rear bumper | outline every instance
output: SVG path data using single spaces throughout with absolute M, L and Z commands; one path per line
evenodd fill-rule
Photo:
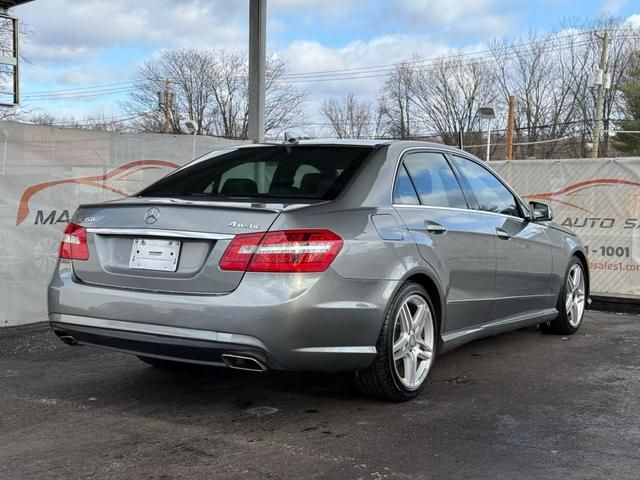
M 227 353 L 253 356 L 272 369 L 331 371 L 358 370 L 370 364 L 376 353 L 375 347 L 388 301 L 397 285 L 396 281 L 346 280 L 330 270 L 321 274 L 247 274 L 236 291 L 225 295 L 188 295 L 146 292 L 97 286 L 80 283 L 74 276 L 70 265 L 62 265 L 58 268 L 49 288 L 49 316 L 52 328 L 59 335 L 70 335 L 80 343 L 141 355 L 223 366 L 221 355 Z
M 225 366 L 222 358 L 222 354 L 234 354 L 252 357 L 273 369 L 282 369 L 275 359 L 268 357 L 267 349 L 258 339 L 249 336 L 163 326 L 68 315 L 50 314 L 50 325 L 58 337 L 70 337 L 79 344 L 96 346 L 132 354 L 164 359 L 179 360 L 186 362 L 219 366 Z

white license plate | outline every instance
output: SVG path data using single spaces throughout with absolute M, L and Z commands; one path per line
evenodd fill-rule
M 181 242 L 176 240 L 150 239 L 134 239 L 130 258 L 129 267 L 133 269 L 164 271 L 176 272 L 179 258 Z

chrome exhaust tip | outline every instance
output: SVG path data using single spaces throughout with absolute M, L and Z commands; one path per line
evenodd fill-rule
M 222 354 L 221 356 L 226 366 L 232 369 L 244 370 L 251 371 L 266 371 L 267 367 L 261 362 L 255 358 L 241 355 L 229 354 Z
M 60 335 L 59 338 L 65 343 L 69 345 L 76 345 L 78 344 L 77 340 L 73 337 L 69 335 Z

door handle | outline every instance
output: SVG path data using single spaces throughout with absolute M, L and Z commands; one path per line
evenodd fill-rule
M 426 228 L 427 232 L 434 234 L 442 234 L 446 233 L 447 229 L 443 226 L 435 223 L 427 223 Z
M 496 233 L 499 238 L 504 240 L 508 240 L 512 238 L 512 235 L 511 235 L 504 230 L 500 228 L 496 228 Z

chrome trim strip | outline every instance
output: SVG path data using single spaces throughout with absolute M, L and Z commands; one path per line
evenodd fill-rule
M 442 335 L 442 338 L 445 343 L 451 342 L 466 337 L 473 336 L 477 334 L 483 334 L 497 328 L 538 320 L 543 321 L 547 318 L 559 314 L 555 307 L 523 314 L 513 317 L 502 319 L 479 325 L 461 329 L 446 333 Z
M 369 354 L 377 354 L 376 346 L 350 346 L 346 347 L 313 347 L 299 348 L 294 350 L 298 352 L 309 353 L 326 353 Z
M 54 313 L 49 316 L 50 322 L 55 323 L 114 330 L 153 335 L 218 342 L 229 343 L 247 346 L 254 346 L 266 350 L 265 346 L 261 341 L 254 337 L 243 335 L 221 332 L 186 328 L 116 320 L 98 318 Z
M 527 219 L 524 218 L 510 215 L 468 208 L 466 209 L 451 207 L 432 206 L 422 205 L 413 205 L 395 204 L 391 204 L 395 208 L 411 208 L 432 209 L 445 210 L 465 212 L 470 212 L 483 214 L 494 215 L 502 217 L 512 218 L 523 222 Z
M 426 146 L 416 146 L 412 147 L 407 147 L 401 150 L 401 151 L 397 158 L 391 187 L 390 198 L 391 203 L 393 206 L 394 194 L 399 170 L 403 160 L 404 155 L 408 152 L 416 150 L 428 152 L 443 153 L 444 155 L 444 149 L 442 150 L 436 147 Z M 418 195 L 419 197 L 419 192 L 416 192 Z
M 399 170 L 402 163 L 403 157 L 408 151 L 418 150 L 426 152 L 431 152 L 440 153 L 444 155 L 455 155 L 473 162 L 484 168 L 494 175 L 513 196 L 523 204 L 528 205 L 511 187 L 503 178 L 487 165 L 488 162 L 480 160 L 467 152 L 456 148 L 444 146 L 441 148 L 429 145 L 422 147 L 418 146 L 405 148 L 400 153 L 396 162 L 390 197 L 393 208 L 400 207 L 410 207 L 437 208 L 464 211 L 470 211 L 490 214 L 522 220 L 528 220 L 525 218 L 468 208 L 464 209 L 445 207 L 433 207 L 425 205 L 398 205 L 393 203 L 394 199 L 394 194 Z M 463 195 L 465 194 L 462 186 L 460 186 L 463 191 Z
M 168 237 L 175 238 L 203 239 L 216 240 L 224 240 L 233 239 L 236 235 L 215 233 L 190 231 L 176 230 L 129 228 L 108 228 L 90 227 L 86 229 L 88 233 L 103 235 L 115 235 L 138 236 Z
M 498 297 L 481 298 L 461 299 L 457 300 L 447 301 L 447 304 L 451 304 L 471 302 L 488 301 L 497 301 L 517 299 L 526 298 L 553 297 L 557 297 L 557 295 L 551 294 L 536 294 L 534 295 L 522 295 L 518 296 Z

